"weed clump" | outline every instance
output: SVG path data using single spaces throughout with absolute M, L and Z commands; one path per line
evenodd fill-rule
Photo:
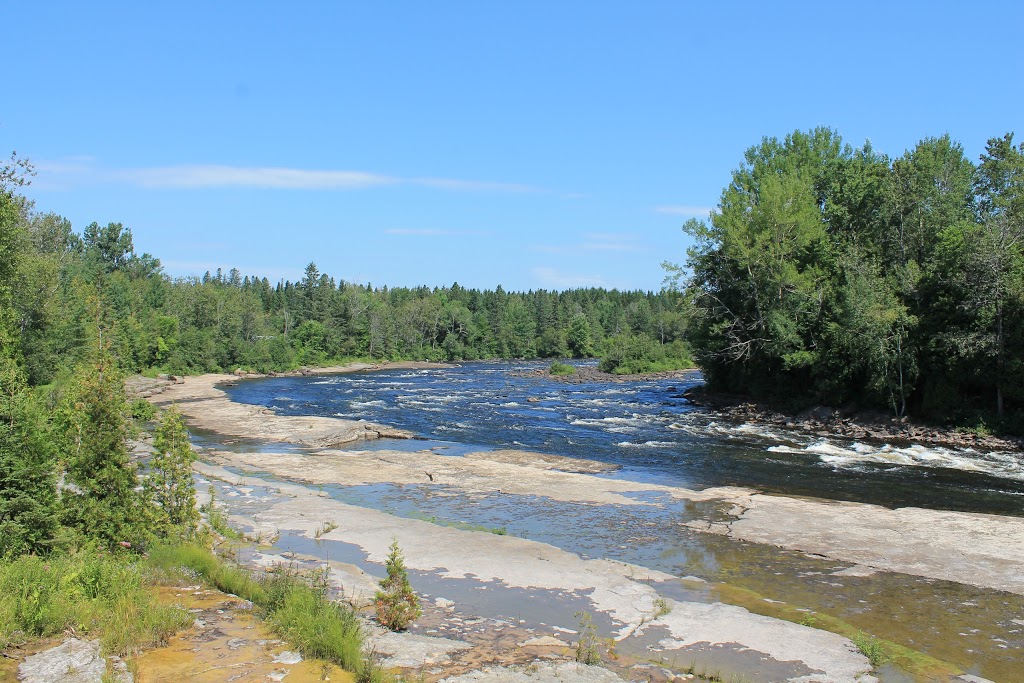
M 579 618 L 579 639 L 577 643 L 575 657 L 576 661 L 586 665 L 597 666 L 601 664 L 602 660 L 599 648 L 599 639 L 590 614 L 586 612 L 580 612 L 575 615 Z

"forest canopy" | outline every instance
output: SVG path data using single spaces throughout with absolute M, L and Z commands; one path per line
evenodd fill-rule
M 893 412 L 961 422 L 989 412 L 1003 417 L 1020 409 L 1024 394 L 1024 145 L 1014 145 L 1012 134 L 990 139 L 977 164 L 966 157 L 962 146 L 947 135 L 927 138 L 894 159 L 866 144 L 853 148 L 831 129 L 819 128 L 767 139 L 748 149 L 708 220 L 689 220 L 683 229 L 695 239 L 684 266 L 665 264 L 677 283 L 683 284 L 694 310 L 687 336 L 710 387 L 794 404 L 818 403 L 888 409 Z

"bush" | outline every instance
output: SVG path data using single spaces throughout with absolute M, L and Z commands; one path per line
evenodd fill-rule
M 137 398 L 132 401 L 130 405 L 130 411 L 133 418 L 138 421 L 145 422 L 152 420 L 156 414 L 156 407 L 144 398 Z
M 615 336 L 608 340 L 605 352 L 599 364 L 599 369 L 604 372 L 616 374 L 636 374 L 693 368 L 694 364 L 690 351 L 685 342 L 677 341 L 666 344 L 659 344 L 644 334 L 636 335 L 626 333 Z
M 380 581 L 381 590 L 376 593 L 374 603 L 379 623 L 393 631 L 404 631 L 409 624 L 422 614 L 417 597 L 411 588 L 400 548 L 397 543 L 397 539 L 393 539 L 388 557 L 386 561 L 387 577 Z
M 549 367 L 549 373 L 552 375 L 570 375 L 575 374 L 575 368 L 571 365 L 563 363 L 554 360 Z

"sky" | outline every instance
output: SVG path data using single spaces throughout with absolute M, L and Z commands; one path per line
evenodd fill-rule
M 876 149 L 896 157 L 925 137 L 950 133 L 975 160 L 989 138 L 1013 131 L 1024 137 L 1024 11 L 1020 2 L 872 2 L 840 3 L 635 1 L 397 2 L 37 2 L 10 3 L 3 9 L 5 70 L 0 98 L 0 152 L 29 158 L 38 171 L 26 193 L 40 210 L 65 215 L 79 231 L 91 222 L 119 222 L 132 229 L 136 251 L 155 255 L 175 278 L 235 267 L 248 275 L 297 280 L 311 261 L 331 277 L 365 285 L 497 287 L 512 291 L 585 287 L 658 290 L 664 277 L 662 261 L 684 262 L 688 241 L 680 227 L 688 217 L 707 218 L 746 150 L 761 139 L 826 124 L 856 146 L 869 139 Z

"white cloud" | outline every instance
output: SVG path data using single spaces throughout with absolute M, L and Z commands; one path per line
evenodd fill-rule
M 633 252 L 640 251 L 644 248 L 638 242 L 636 235 L 625 233 L 589 233 L 585 236 L 587 241 L 582 244 L 582 248 L 591 251 L 624 252 Z
M 713 207 L 703 206 L 679 205 L 662 205 L 654 207 L 654 211 L 660 213 L 693 217 L 705 217 L 715 210 Z
M 570 273 L 565 273 L 549 267 L 534 267 L 531 272 L 543 288 L 552 289 L 564 289 L 588 287 L 608 287 L 607 281 L 601 276 Z
M 364 188 L 398 183 L 398 179 L 382 175 L 355 171 L 327 171 L 272 167 L 239 167 L 219 165 L 187 165 L 123 170 L 115 172 L 115 176 L 127 182 L 149 188 L 187 188 L 242 187 L 266 189 L 280 189 L 343 190 Z
M 49 186 L 55 188 L 93 184 L 127 184 L 150 189 L 250 188 L 257 189 L 341 191 L 400 185 L 421 186 L 445 191 L 519 193 L 544 191 L 524 184 L 431 177 L 402 177 L 356 170 L 320 170 L 284 167 L 256 166 L 237 166 L 217 164 L 181 165 L 114 169 L 105 169 L 90 157 L 74 157 L 56 161 L 44 161 L 36 164 L 40 178 Z

